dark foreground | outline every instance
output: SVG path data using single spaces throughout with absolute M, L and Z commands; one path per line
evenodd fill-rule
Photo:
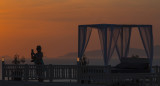
M 59 82 L 52 82 L 54 83 L 47 82 L 43 82 L 43 83 L 28 81 L 29 82 L 21 81 L 0 81 L 0 86 L 104 86 L 102 85 L 97 85 L 89 84 L 91 85 L 87 84 L 83 84 L 71 83 L 67 83 L 61 82 L 63 83 Z

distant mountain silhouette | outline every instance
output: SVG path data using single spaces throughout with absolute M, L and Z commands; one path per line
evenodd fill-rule
M 103 60 L 103 56 L 101 50 L 95 50 L 91 51 L 86 51 L 85 54 L 89 60 L 91 65 L 102 65 L 104 64 Z M 64 61 L 61 63 L 68 64 L 76 64 L 76 59 L 78 55 L 78 53 L 76 52 L 73 52 L 69 53 L 63 56 L 58 57 L 57 59 L 56 57 L 56 60 L 60 61 Z M 146 54 L 144 49 L 130 48 L 129 53 L 129 55 L 127 56 L 138 55 L 143 58 L 146 58 Z M 159 45 L 155 45 L 157 46 L 154 46 L 154 58 L 153 65 L 158 65 L 156 64 L 160 65 L 159 58 L 158 58 L 160 55 L 160 47 Z M 119 63 L 119 60 L 116 52 L 114 52 L 112 57 L 110 61 L 110 64 L 115 65 Z
M 138 55 L 142 57 L 146 57 L 146 54 L 144 49 L 130 48 L 129 52 L 129 56 L 132 56 L 134 53 L 134 55 Z M 92 58 L 93 59 L 98 59 L 98 57 L 102 57 L 102 53 L 101 50 L 94 50 L 92 51 L 87 51 L 86 50 L 85 55 Z M 78 54 L 77 52 L 71 52 L 73 53 L 69 53 L 63 56 L 57 57 L 60 59 L 77 59 L 75 58 L 79 55 Z M 160 46 L 159 45 L 155 45 L 157 46 L 154 46 L 154 57 L 156 58 L 160 56 Z M 112 57 L 118 57 L 116 52 L 114 52 Z

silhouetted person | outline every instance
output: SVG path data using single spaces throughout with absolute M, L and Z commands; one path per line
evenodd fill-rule
M 44 64 L 43 59 L 43 52 L 41 50 L 41 46 L 37 46 L 37 50 L 36 48 L 37 52 L 35 55 L 33 48 L 31 51 L 31 60 L 32 58 L 31 62 L 33 62 L 37 65 L 43 65 Z
M 43 65 L 44 65 L 43 58 L 43 52 L 41 50 L 41 46 L 37 46 L 37 50 L 36 48 L 37 52 L 35 55 L 33 48 L 31 51 L 31 58 L 32 60 L 30 61 L 35 63 L 36 66 L 37 64 L 37 73 L 39 80 L 38 78 L 39 82 L 43 82 L 43 78 L 41 77 L 43 74 L 42 64 Z

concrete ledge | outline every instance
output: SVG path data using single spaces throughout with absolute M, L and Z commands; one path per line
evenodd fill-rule
M 51 82 L 42 82 L 44 83 L 37 82 L 27 81 L 29 82 L 21 81 L 0 81 L 0 86 L 104 86 L 106 85 L 101 85 L 87 84 L 83 84 L 71 83 L 57 82 L 49 83 Z

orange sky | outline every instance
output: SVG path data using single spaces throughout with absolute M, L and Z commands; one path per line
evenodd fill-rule
M 94 24 L 98 23 L 121 24 L 152 24 L 154 29 L 154 40 L 155 45 L 159 44 L 160 40 L 159 40 L 158 36 L 160 32 L 160 13 L 159 8 L 160 10 L 159 0 L 102 0 L 0 0 L 0 56 L 5 56 L 7 55 L 12 56 L 17 53 L 26 57 L 30 57 L 31 48 L 35 48 L 37 44 L 42 45 L 43 51 L 46 57 L 56 57 L 61 56 L 70 52 L 77 52 L 78 44 L 77 45 L 78 37 L 78 28 L 77 28 L 79 24 Z M 91 40 L 87 50 L 92 50 L 99 49 L 99 41 Z M 136 47 L 141 41 L 131 44 L 131 47 Z M 133 42 L 138 40 L 135 34 L 135 38 L 131 40 Z M 97 37 L 94 34 L 91 38 Z M 92 47 L 96 45 L 98 47 Z

